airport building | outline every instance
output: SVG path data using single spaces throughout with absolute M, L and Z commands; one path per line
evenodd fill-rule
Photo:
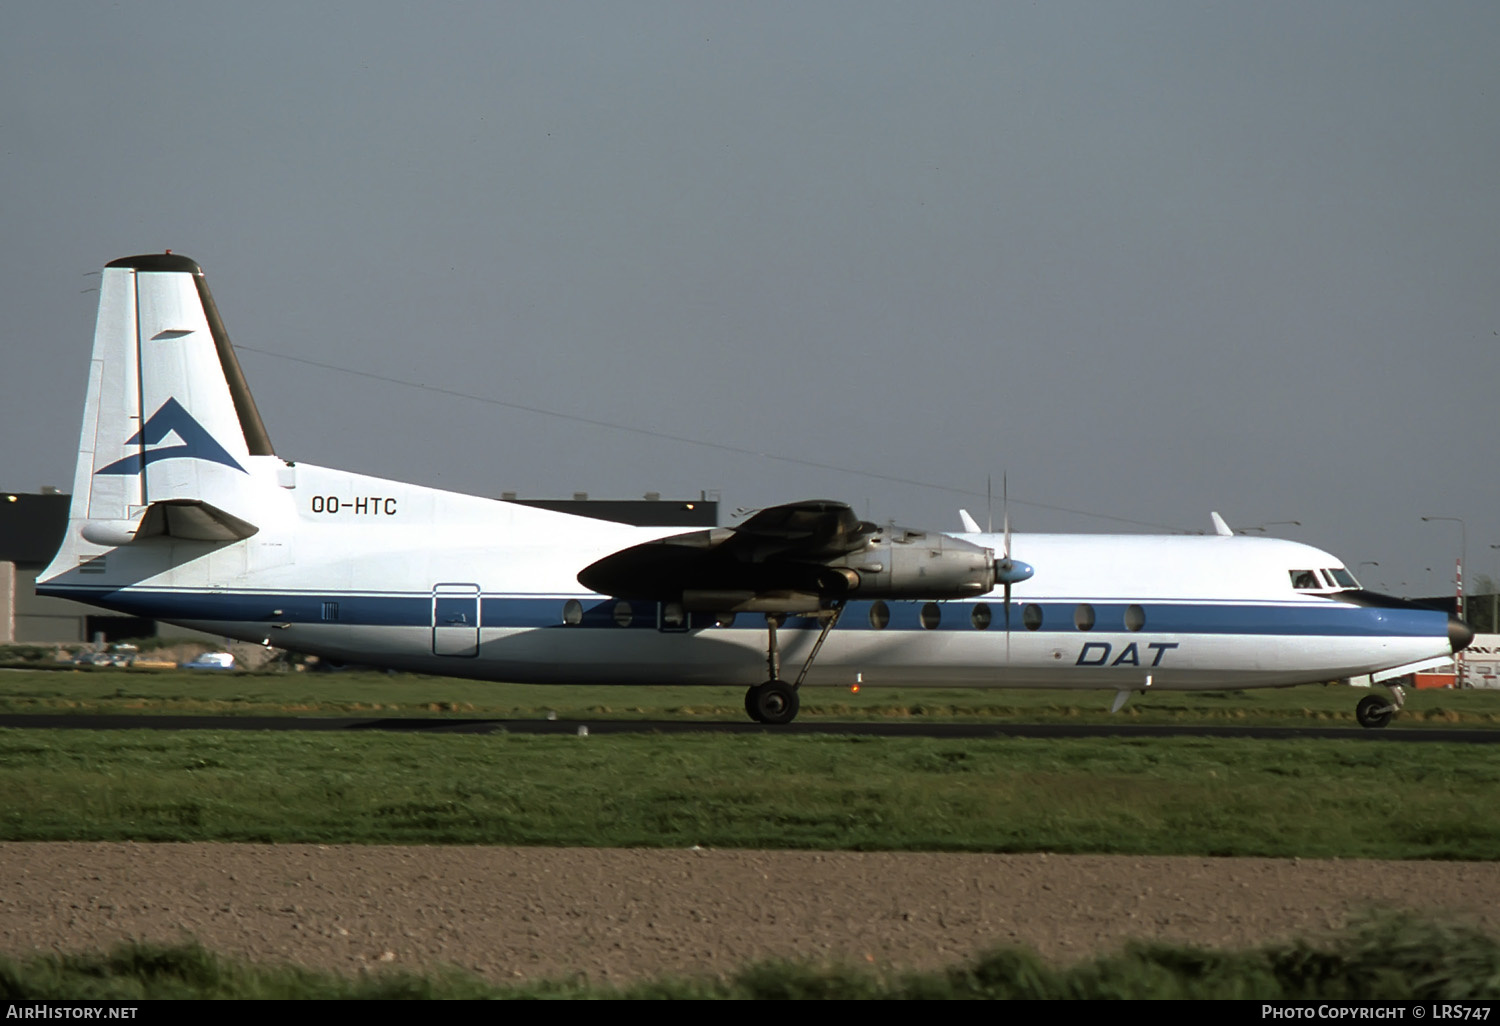
M 149 619 L 117 615 L 88 605 L 35 594 L 35 581 L 60 546 L 67 524 L 70 496 L 50 488 L 38 493 L 0 493 L 0 644 L 74 644 L 102 639 L 107 641 L 162 636 L 204 639 L 212 636 L 165 625 Z M 596 500 L 581 492 L 566 500 L 518 498 L 507 492 L 501 498 L 529 506 L 642 526 L 680 526 L 686 529 L 718 526 L 718 496 L 704 491 L 697 499 L 665 499 L 653 492 L 638 500 Z
M 34 587 L 38 574 L 47 566 L 62 540 L 67 523 L 70 496 L 48 488 L 39 494 L 0 493 L 0 644 L 27 643 L 68 643 L 88 640 L 96 630 L 123 638 L 107 620 L 130 620 L 134 618 L 108 616 L 105 611 L 74 602 L 36 595 Z

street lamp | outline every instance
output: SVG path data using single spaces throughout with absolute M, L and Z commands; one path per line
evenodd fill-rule
M 1463 566 L 1466 555 L 1466 526 L 1462 518 L 1443 516 L 1422 516 L 1423 522 L 1442 521 L 1450 521 L 1459 523 L 1461 530 L 1461 548 L 1455 576 L 1456 584 L 1455 616 L 1460 620 L 1465 618 L 1463 576 Z M 1455 671 L 1455 685 L 1461 687 L 1467 686 L 1466 669 L 1461 652 L 1454 652 Z
M 1490 633 L 1500 633 L 1500 553 L 1495 556 L 1495 566 L 1496 572 L 1491 579 L 1492 601 L 1492 616 L 1490 627 Z M 1488 547 L 1493 551 L 1500 550 L 1500 544 L 1492 544 Z
M 1464 615 L 1463 600 L 1463 582 L 1462 577 L 1463 565 L 1466 560 L 1466 524 L 1462 518 L 1446 516 L 1423 516 L 1421 520 L 1425 522 L 1442 521 L 1458 522 L 1461 529 L 1461 548 L 1456 575 L 1456 597 L 1457 601 L 1456 614 L 1458 618 L 1462 619 Z

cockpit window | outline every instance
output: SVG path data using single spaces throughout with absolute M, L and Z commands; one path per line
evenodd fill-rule
M 1359 589 L 1359 584 L 1346 568 L 1324 568 L 1317 570 L 1289 570 L 1292 588 L 1299 590 L 1322 591 L 1326 592 L 1348 589 Z
M 1324 587 L 1314 570 L 1291 570 L 1290 573 L 1293 589 L 1306 590 L 1319 589 Z
M 1328 571 L 1339 587 L 1349 589 L 1358 589 L 1359 585 L 1357 581 L 1351 573 L 1344 568 L 1334 568 Z

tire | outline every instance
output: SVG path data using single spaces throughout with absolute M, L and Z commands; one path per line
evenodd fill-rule
M 779 725 L 790 723 L 796 716 L 801 706 L 797 690 L 781 680 L 771 680 L 748 690 L 746 698 L 746 707 L 752 718 L 767 725 Z
M 1360 725 L 1368 729 L 1376 729 L 1385 727 L 1391 720 L 1394 714 L 1390 702 L 1375 695 L 1370 695 L 1360 700 L 1356 709 L 1356 717 Z

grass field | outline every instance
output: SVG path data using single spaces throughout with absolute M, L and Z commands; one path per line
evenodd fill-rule
M 775 848 L 1500 859 L 1500 816 L 1492 807 L 1500 766 L 1472 746 L 1372 744 L 1362 741 L 1161 738 L 1037 740 L 680 735 L 564 736 L 206 731 L 178 732 L 0 730 L 0 839 L 193 840 Z M 489 684 L 413 675 L 0 670 L 0 712 L 42 712 L 386 715 L 743 720 L 739 688 L 555 687 Z M 802 715 L 807 718 L 1109 723 L 1108 693 L 917 689 L 809 690 Z M 1359 688 L 1312 686 L 1264 691 L 1146 695 L 1117 715 L 1138 723 L 1349 725 Z M 1413 694 L 1401 725 L 1500 726 L 1500 692 L 1450 691 Z
M 368 672 L 328 673 L 237 673 L 103 669 L 0 669 L 0 712 L 183 713 L 238 715 L 468 715 L 501 718 L 538 718 L 553 712 L 563 718 L 744 720 L 743 689 L 730 687 L 588 687 L 499 684 L 415 675 Z M 806 688 L 799 719 L 1035 722 L 1266 725 L 1355 725 L 1354 706 L 1369 690 L 1333 685 L 1308 685 L 1292 688 L 1220 692 L 1162 692 L 1133 696 L 1120 714 L 1109 714 L 1113 692 L 865 687 L 857 695 L 844 688 Z M 1500 727 L 1500 690 L 1413 692 L 1396 724 L 1405 727 Z
M 1500 765 L 1471 745 L 1177 738 L 1133 739 L 941 739 L 701 734 L 559 735 L 350 732 L 0 730 L 0 838 L 8 840 L 220 840 L 327 843 L 478 844 L 1105 853 L 1469 859 L 1500 858 L 1500 817 L 1494 806 Z
M 169 947 L 127 943 L 105 954 L 41 955 L 23 960 L 0 958 L 0 999 L 11 1001 L 137 999 L 489 999 L 566 998 L 665 999 L 1155 999 L 1491 1001 L 1500 996 L 1500 944 L 1485 935 L 1421 921 L 1394 918 L 1371 921 L 1320 943 L 1293 942 L 1244 951 L 1214 951 L 1167 945 L 1137 945 L 1119 954 L 1058 968 L 1021 949 L 1000 950 L 942 972 L 882 972 L 866 967 L 771 964 L 748 967 L 726 979 L 661 979 L 615 988 L 579 979 L 496 985 L 464 973 L 372 973 L 353 978 L 297 968 L 257 965 L 218 956 L 194 944 Z

